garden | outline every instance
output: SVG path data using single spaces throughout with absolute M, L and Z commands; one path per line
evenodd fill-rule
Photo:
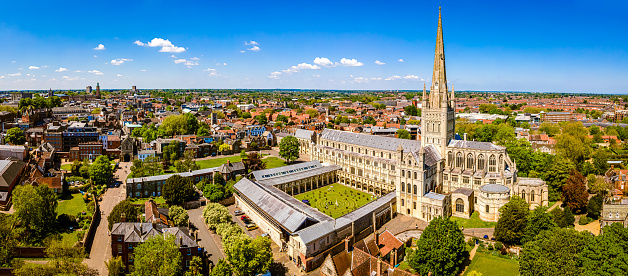
M 363 206 L 375 199 L 375 197 L 367 193 L 336 183 L 317 189 L 293 196 L 304 202 L 335 219 Z

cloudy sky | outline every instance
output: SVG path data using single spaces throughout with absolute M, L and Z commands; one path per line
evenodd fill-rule
M 448 79 L 459 90 L 542 91 L 612 93 L 628 93 L 628 3 L 618 0 L 582 1 L 434 1 L 186 1 L 139 0 L 135 1 L 82 1 L 4 1 L 0 10 L 0 90 L 23 89 L 79 89 L 100 82 L 102 88 L 130 88 L 131 84 L 143 88 L 291 88 L 314 89 L 422 89 L 424 81 L 430 82 L 431 77 L 439 6 L 442 2 L 443 22 Z

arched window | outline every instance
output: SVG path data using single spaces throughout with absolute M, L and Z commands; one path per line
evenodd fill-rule
M 450 152 L 448 152 L 448 158 L 447 163 L 449 167 L 452 167 L 453 163 L 453 154 L 450 150 Z
M 458 168 L 462 168 L 464 164 L 463 163 L 463 158 L 462 153 L 458 152 L 460 153 L 457 153 L 456 158 L 456 167 Z
M 411 184 L 408 183 L 407 186 L 407 193 L 411 193 Z
M 405 192 L 405 185 L 403 181 L 401 184 L 401 191 L 404 192 Z
M 500 170 L 504 168 L 505 168 L 503 159 L 503 155 L 500 155 L 499 157 L 499 161 L 498 165 Z
M 535 194 L 534 191 L 530 191 L 530 202 L 534 202 L 535 198 Z
M 479 155 L 478 158 L 477 166 L 477 170 L 485 170 L 485 159 L 484 155 Z
M 489 205 L 486 205 L 485 210 L 486 208 L 486 213 L 490 213 Z
M 413 194 L 416 195 L 417 195 L 417 185 L 413 185 Z
M 415 176 L 412 178 L 417 179 L 417 171 L 416 173 L 415 171 L 413 176 Z
M 402 177 L 405 177 L 405 171 L 403 170 L 400 172 L 402 173 Z
M 489 159 L 489 172 L 496 172 L 496 159 L 494 155 L 491 155 Z
M 474 166 L 474 158 L 472 154 L 468 154 L 467 157 L 467 163 L 466 168 L 470 170 L 472 170 Z
M 462 199 L 458 198 L 455 203 L 456 212 L 463 213 L 464 211 L 464 203 Z
M 526 200 L 526 194 L 525 190 L 522 190 L 521 193 L 521 198 L 525 200 Z

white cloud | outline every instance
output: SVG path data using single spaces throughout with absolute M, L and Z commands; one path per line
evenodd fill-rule
M 175 55 L 171 55 L 171 58 L 177 58 Z
M 382 62 L 378 60 L 377 61 L 376 59 L 375 64 L 380 65 L 384 65 L 387 63 Z
M 387 81 L 393 80 L 397 80 L 402 78 L 401 76 L 395 75 L 390 77 L 389 77 L 384 80 L 388 80 Z
M 316 57 L 313 63 L 321 66 L 328 67 L 333 67 L 334 65 L 335 64 L 328 59 L 329 58 L 321 57 Z
M 132 59 L 121 58 L 117 59 L 111 60 L 111 64 L 114 65 L 120 65 L 127 61 L 132 61 Z
M 19 71 L 18 73 L 8 74 L 5 76 L 10 77 L 21 76 L 21 74 Z
M 153 38 L 152 40 L 147 43 L 144 43 L 138 40 L 133 43 L 139 46 L 156 47 L 160 47 L 162 48 L 158 51 L 160 52 L 164 52 L 179 53 L 186 51 L 185 48 L 176 46 L 172 44 L 169 40 L 160 38 Z
M 75 77 L 63 76 L 62 78 L 67 81 L 72 81 L 80 79 L 78 78 L 80 77 Z
M 82 73 L 84 71 L 79 70 L 77 70 L 73 72 L 79 73 Z
M 122 77 L 122 75 L 121 74 L 117 74 L 117 77 Z
M 268 78 L 273 79 L 279 79 L 279 77 L 282 73 L 278 71 L 274 71 L 276 72 L 272 72 L 268 77 Z
M 225 66 L 228 64 L 226 63 L 219 63 L 219 62 L 215 64 L 218 66 Z
M 142 72 L 146 72 L 148 70 L 144 69 L 139 70 Z
M 57 72 L 61 72 L 68 71 L 68 69 L 61 67 L 58 69 L 54 71 Z
M 196 61 L 189 60 L 183 59 L 178 59 L 174 60 L 174 63 L 178 64 L 182 63 L 190 68 L 193 66 L 199 65 L 200 64 Z
M 399 60 L 398 58 L 398 62 L 404 62 L 404 60 L 400 58 Z
M 193 57 L 189 60 L 201 60 L 197 57 Z
M 90 70 L 92 71 L 88 71 L 88 73 L 92 73 L 96 75 L 103 75 L 103 73 L 97 70 Z
M 52 79 L 48 79 L 50 80 L 48 81 L 57 82 L 59 81 L 55 78 L 51 78 Z
M 106 49 L 104 45 L 102 44 L 100 44 L 96 47 L 92 49 L 97 50 L 104 50 Z
M 30 71 L 31 70 L 35 70 L 40 69 L 40 67 L 34 66 L 29 66 Z
M 207 68 L 209 69 L 205 69 L 202 71 L 209 72 L 210 72 L 209 75 L 210 76 L 218 76 L 218 72 L 217 74 L 216 69 L 215 69 Z
M 11 61 L 11 63 L 16 63 L 16 61 Z
M 245 45 L 259 45 L 259 43 L 255 41 L 248 41 L 250 42 L 245 41 Z
M 290 74 L 298 72 L 302 70 L 316 70 L 321 68 L 319 66 L 306 63 L 301 63 L 297 65 L 285 70 L 282 70 L 283 73 Z
M 260 51 L 260 47 L 256 46 L 254 46 L 250 48 L 247 50 L 254 51 Z
M 1 74 L 0 79 L 3 79 L 7 77 L 3 75 L 2 75 Z
M 242 50 L 239 52 L 244 53 L 247 51 Z
M 423 81 L 423 79 L 415 75 L 408 75 L 402 78 L 405 78 L 403 79 L 410 80 L 419 80 Z
M 358 61 L 355 59 L 350 59 L 342 58 L 340 62 L 340 65 L 348 67 L 356 67 L 363 66 L 363 63 Z
M 321 76 L 319 74 L 315 74 L 311 76 L 314 76 L 312 77 L 318 78 Z

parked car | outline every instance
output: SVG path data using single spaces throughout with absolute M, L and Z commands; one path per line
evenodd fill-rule
M 248 216 L 244 215 L 243 215 L 243 217 L 242 215 L 240 219 L 243 221 L 248 220 L 250 220 L 250 219 Z
M 234 213 L 235 216 L 239 216 L 244 214 L 244 212 L 240 210 L 235 210 Z
M 269 237 L 269 234 L 268 233 L 264 233 L 260 236 L 263 237 Z
M 246 224 L 247 230 L 249 230 L 250 231 L 258 228 L 256 224 L 254 223 L 248 223 Z

